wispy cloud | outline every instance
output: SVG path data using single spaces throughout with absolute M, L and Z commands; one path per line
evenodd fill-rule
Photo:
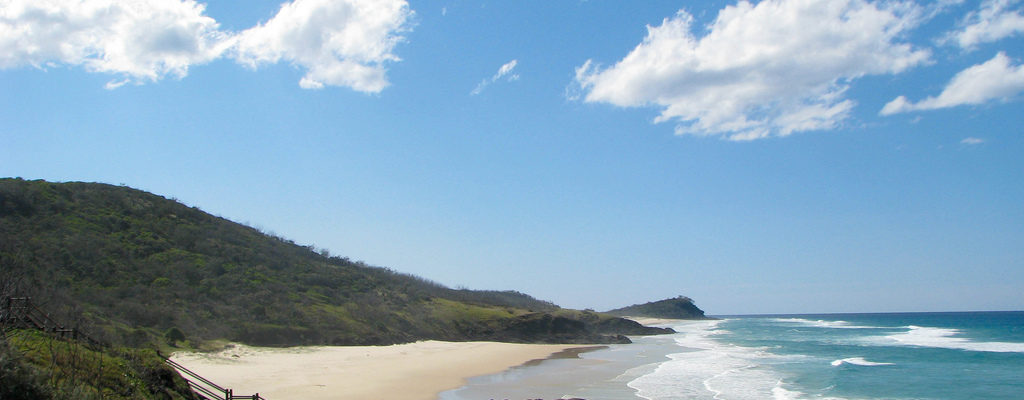
M 1009 9 L 1020 0 L 986 0 L 980 5 L 979 10 L 968 14 L 961 23 L 963 28 L 950 34 L 949 39 L 956 42 L 960 47 L 970 49 L 981 43 L 993 42 L 1014 35 L 1024 33 L 1024 15 L 1020 8 L 1013 10 Z
M 82 66 L 88 71 L 118 75 L 105 86 L 110 90 L 129 83 L 155 82 L 168 76 L 180 78 L 186 76 L 189 68 L 222 57 L 230 57 L 243 64 L 255 68 L 264 64 L 285 61 L 307 70 L 299 85 L 311 89 L 327 86 L 341 86 L 375 94 L 387 86 L 385 64 L 399 60 L 392 50 L 402 39 L 412 13 L 405 0 L 297 0 L 283 4 L 278 13 L 266 23 L 238 33 L 220 31 L 218 22 L 204 14 L 205 7 L 193 0 L 3 0 L 0 5 L 0 68 L 34 67 L 41 68 L 58 65 Z
M 1024 66 L 1019 65 L 1013 66 L 1005 53 L 1001 52 L 985 63 L 972 66 L 956 74 L 937 97 L 929 97 L 915 103 L 910 101 L 904 96 L 899 96 L 885 105 L 879 114 L 886 115 L 915 111 L 941 109 L 964 105 L 976 105 L 995 100 L 1006 100 L 1024 90 Z
M 732 140 L 748 140 L 773 136 L 784 136 L 801 131 L 835 129 L 847 117 L 855 103 L 844 96 L 850 82 L 865 75 L 897 73 L 929 61 L 930 52 L 899 41 L 924 18 L 922 8 L 906 3 L 870 3 L 860 0 L 821 1 L 813 0 L 764 0 L 755 5 L 745 1 L 722 9 L 703 37 L 694 35 L 693 19 L 685 10 L 664 20 L 660 26 L 649 26 L 647 38 L 612 67 L 602 68 L 589 60 L 576 70 L 576 92 L 586 102 L 601 102 L 623 107 L 659 106 L 663 109 L 654 122 L 676 121 L 676 133 L 725 137 Z
M 505 78 L 509 81 L 514 81 L 519 79 L 519 75 L 512 72 L 518 64 L 518 62 L 515 58 L 501 66 L 497 72 L 490 78 L 482 81 L 471 91 L 470 95 L 476 95 L 482 92 L 489 85 Z
M 973 137 L 968 137 L 963 139 L 959 142 L 962 144 L 969 145 L 976 145 L 984 143 L 985 141 L 984 139 Z

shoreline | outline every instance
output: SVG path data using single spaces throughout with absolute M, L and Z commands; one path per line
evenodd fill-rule
M 277 348 L 252 347 L 235 343 L 220 351 L 210 353 L 192 352 L 175 352 L 170 358 L 202 376 L 241 395 L 257 393 L 270 400 L 302 399 L 383 398 L 394 400 L 434 400 L 442 392 L 464 386 L 470 378 L 498 373 L 517 366 L 538 364 L 548 359 L 577 358 L 580 353 L 601 349 L 607 346 L 588 346 L 576 344 L 526 344 L 487 342 L 456 342 L 422 341 L 413 343 L 385 346 L 320 346 Z

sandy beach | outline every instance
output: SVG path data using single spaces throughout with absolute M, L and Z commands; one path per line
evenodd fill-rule
M 179 352 L 170 357 L 175 361 L 224 387 L 234 389 L 236 396 L 257 393 L 270 400 L 301 399 L 305 400 L 336 399 L 434 400 L 440 392 L 462 386 L 467 378 L 495 373 L 580 346 L 576 345 L 545 345 L 480 342 L 453 342 L 426 341 L 389 346 L 327 346 L 280 348 L 262 348 L 235 344 L 224 350 L 213 353 Z

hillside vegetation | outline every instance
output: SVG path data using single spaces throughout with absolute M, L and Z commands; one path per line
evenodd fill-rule
M 36 330 L 5 330 L 0 341 L 0 399 L 11 400 L 75 399 L 80 400 L 102 399 L 107 400 L 191 400 L 198 399 L 191 391 L 185 381 L 152 350 L 89 347 L 77 342 L 62 340 Z
M 606 314 L 564 309 L 518 292 L 455 290 L 417 277 L 327 254 L 200 211 L 166 198 L 127 187 L 90 183 L 56 183 L 0 178 L 0 270 L 68 324 L 85 327 L 104 340 L 136 347 L 155 342 L 196 347 L 213 340 L 231 340 L 256 345 L 330 344 L 339 345 L 399 343 L 427 339 L 452 340 L 496 340 L 522 342 L 607 343 L 629 341 L 622 335 L 665 333 L 657 328 L 646 328 Z
M 690 298 L 683 296 L 679 297 L 641 304 L 634 305 L 609 311 L 606 313 L 618 316 L 643 317 L 673 319 L 707 319 L 703 310 L 697 307 Z

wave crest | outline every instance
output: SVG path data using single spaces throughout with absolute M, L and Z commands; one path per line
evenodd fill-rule
M 876 329 L 881 327 L 872 326 L 854 325 L 847 321 L 839 320 L 832 321 L 826 320 L 814 320 L 799 318 L 773 318 L 772 320 L 776 322 L 791 324 L 795 324 L 809 327 L 843 329 Z
M 961 334 L 960 330 L 948 328 L 924 327 L 911 325 L 906 327 L 909 331 L 881 337 L 883 345 L 890 345 L 894 344 L 908 346 L 941 348 L 985 352 L 1024 352 L 1024 343 L 1018 342 L 975 342 L 968 339 L 955 336 Z
M 840 366 L 844 364 L 860 366 L 876 366 L 895 365 L 891 363 L 879 362 L 875 362 L 869 361 L 861 357 L 852 357 L 836 360 L 831 362 L 831 365 L 836 367 Z

